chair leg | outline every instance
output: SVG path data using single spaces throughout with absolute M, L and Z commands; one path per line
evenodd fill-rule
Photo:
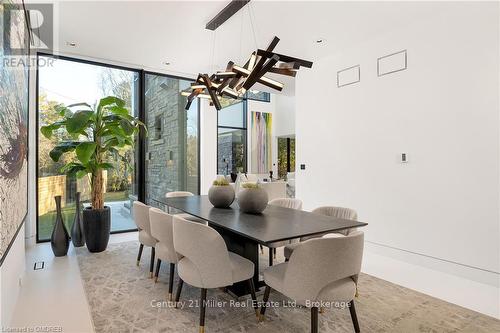
M 140 261 L 142 254 L 144 246 L 143 244 L 140 244 L 139 248 L 139 252 L 138 253 L 136 265 L 139 266 Z
M 266 285 L 266 286 L 263 297 L 263 302 L 260 311 L 260 321 L 264 321 L 265 318 L 266 304 L 268 301 L 271 289 L 270 287 Z
M 156 268 L 154 282 L 156 283 L 158 279 L 160 269 L 161 265 L 161 260 L 159 259 L 157 259 L 157 263 Z
M 155 249 L 153 246 L 151 252 L 150 269 L 150 278 L 153 278 L 154 263 L 155 255 Z
M 205 324 L 205 319 L 206 303 L 207 289 L 203 288 L 201 289 L 200 306 L 200 312 L 199 331 L 200 333 L 204 333 L 206 331 L 204 330 Z
M 312 307 L 311 310 L 311 333 L 318 333 L 318 307 Z
M 176 293 L 175 302 L 175 306 L 177 309 L 181 293 L 184 281 L 181 279 L 179 279 L 179 280 Z
M 351 300 L 349 303 L 349 308 L 354 328 L 356 333 L 359 333 L 360 331 L 359 325 L 357 317 L 356 310 L 355 312 L 354 300 Z
M 251 295 L 252 301 L 252 305 L 255 311 L 257 318 L 259 318 L 259 314 L 256 295 L 254 282 L 253 277 L 248 280 Z
M 175 265 L 174 263 L 170 263 L 170 270 L 169 283 L 168 296 L 168 300 L 171 301 L 172 301 L 172 296 L 174 280 Z
M 271 248 L 269 248 L 269 267 L 273 266 L 273 249 Z

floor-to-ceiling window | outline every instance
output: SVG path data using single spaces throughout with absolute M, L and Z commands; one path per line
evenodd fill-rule
M 194 100 L 189 110 L 185 110 L 187 97 L 181 96 L 180 92 L 189 88 L 192 81 L 150 73 L 145 73 L 145 119 L 148 132 L 145 145 L 146 165 L 145 169 L 146 175 L 146 203 L 157 206 L 162 206 L 157 202 L 164 198 L 166 193 L 174 191 L 188 191 L 198 195 L 199 191 L 199 117 L 198 99 Z
M 217 151 L 217 173 L 221 175 L 227 175 L 233 172 L 239 173 L 242 172 L 247 172 L 247 100 L 242 101 L 224 108 L 218 111 L 218 128 Z
M 131 114 L 138 115 L 139 97 L 139 83 L 140 75 L 138 71 L 130 70 L 86 62 L 77 61 L 67 58 L 59 58 L 51 56 L 39 55 L 39 62 L 47 65 L 38 67 L 38 127 L 57 121 L 60 117 L 55 107 L 59 104 L 67 105 L 82 102 L 94 105 L 103 97 L 111 95 L 116 96 L 124 100 Z M 55 217 L 55 207 L 54 196 L 62 195 L 63 219 L 69 231 L 73 222 L 75 211 L 75 192 L 80 192 L 84 205 L 90 201 L 90 189 L 87 176 L 78 180 L 74 177 L 67 176 L 60 171 L 61 166 L 71 160 L 72 156 L 63 156 L 58 163 L 51 160 L 49 153 L 56 143 L 67 139 L 62 132 L 56 134 L 49 140 L 42 135 L 38 135 L 38 178 L 37 203 L 38 207 L 37 240 L 42 241 L 50 239 Z M 112 219 L 111 231 L 117 232 L 136 228 L 130 213 L 131 200 L 137 197 L 136 171 L 135 154 L 133 148 L 124 148 L 123 154 L 128 161 L 114 160 L 114 169 L 105 173 L 105 204 L 111 207 Z

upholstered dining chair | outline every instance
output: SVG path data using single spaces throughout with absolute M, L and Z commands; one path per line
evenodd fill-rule
M 254 283 L 253 279 L 254 271 L 254 264 L 249 260 L 227 250 L 226 245 L 221 235 L 212 228 L 206 225 L 187 220 L 177 215 L 173 215 L 173 231 L 175 251 L 184 257 L 179 260 L 177 267 L 179 278 L 174 304 L 178 304 L 184 282 L 190 285 L 201 289 L 200 306 L 200 319 L 199 324 L 200 332 L 204 332 L 207 289 L 226 287 L 241 281 L 248 281 L 255 312 L 258 315 Z
M 162 260 L 169 262 L 170 266 L 170 270 L 167 300 L 172 301 L 172 295 L 174 278 L 175 266 L 181 257 L 174 249 L 173 238 L 173 226 L 172 215 L 168 214 L 161 210 L 156 208 L 151 208 L 149 211 L 149 215 L 151 227 L 151 234 L 157 241 L 155 248 L 157 261 L 155 273 L 155 283 L 157 282 Z
M 167 213 L 178 215 L 186 219 L 191 221 L 200 223 L 207 224 L 207 222 L 201 219 L 197 218 L 196 217 L 186 213 L 176 213 L 170 208 L 172 207 L 167 206 Z M 166 199 L 167 198 L 180 197 L 185 197 L 194 196 L 194 194 L 190 192 L 186 191 L 172 191 L 174 192 L 169 192 L 165 194 Z
M 149 210 L 151 207 L 143 203 L 138 201 L 134 201 L 133 206 L 133 218 L 136 225 L 139 231 L 139 243 L 140 241 L 139 251 L 137 259 L 137 265 L 139 265 L 143 250 L 144 246 L 151 247 L 150 272 L 150 277 L 153 278 L 153 273 L 155 253 L 155 247 L 157 240 L 151 235 L 149 215 Z
M 333 217 L 357 221 L 357 212 L 350 208 L 330 206 L 323 206 L 317 208 L 312 211 L 312 213 Z M 293 251 L 300 243 L 292 243 L 285 246 L 284 251 L 285 260 L 289 259 Z M 349 233 L 354 232 L 356 228 L 344 230 L 334 233 L 329 233 L 329 237 L 342 236 L 348 235 Z M 319 235 L 308 236 L 300 238 L 300 241 L 304 241 L 313 238 L 320 238 L 326 234 L 321 234 Z
M 299 199 L 293 198 L 277 198 L 277 199 L 270 200 L 268 204 L 287 208 L 301 210 L 303 202 Z M 290 241 L 284 241 L 282 242 L 278 242 L 269 244 L 269 266 L 273 266 L 273 258 L 276 259 L 276 248 L 284 246 L 290 244 Z M 263 248 L 261 244 L 260 246 L 261 252 L 263 252 Z
M 194 194 L 190 192 L 186 191 L 173 191 L 171 192 L 167 192 L 165 195 L 166 198 L 183 197 L 194 196 Z M 171 207 L 167 206 L 167 212 L 170 213 L 171 213 Z
M 289 262 L 282 263 L 268 268 L 263 273 L 266 286 L 264 293 L 262 306 L 260 312 L 260 319 L 264 320 L 265 311 L 271 289 L 275 290 L 297 302 L 297 304 L 305 306 L 311 309 L 311 333 L 317 333 L 319 329 L 318 316 L 319 308 L 329 304 L 336 306 L 344 304 L 348 304 L 355 332 L 360 332 L 358 321 L 354 305 L 354 299 L 356 295 L 358 278 L 361 267 L 364 243 L 364 234 L 360 231 L 354 231 L 347 236 L 331 238 L 316 238 L 300 243 L 291 256 Z

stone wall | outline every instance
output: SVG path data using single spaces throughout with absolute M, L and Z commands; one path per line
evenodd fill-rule
M 146 147 L 146 200 L 148 204 L 155 205 L 154 199 L 162 199 L 167 192 L 183 190 L 187 187 L 186 170 L 186 113 L 184 109 L 184 103 L 179 92 L 179 81 L 175 79 L 157 76 L 147 76 L 146 83 L 146 123 L 149 132 Z

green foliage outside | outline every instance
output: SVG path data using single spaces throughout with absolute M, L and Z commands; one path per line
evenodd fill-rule
M 287 138 L 278 138 L 278 178 L 285 179 L 287 175 Z M 295 172 L 295 139 L 291 137 L 290 142 L 290 172 Z

